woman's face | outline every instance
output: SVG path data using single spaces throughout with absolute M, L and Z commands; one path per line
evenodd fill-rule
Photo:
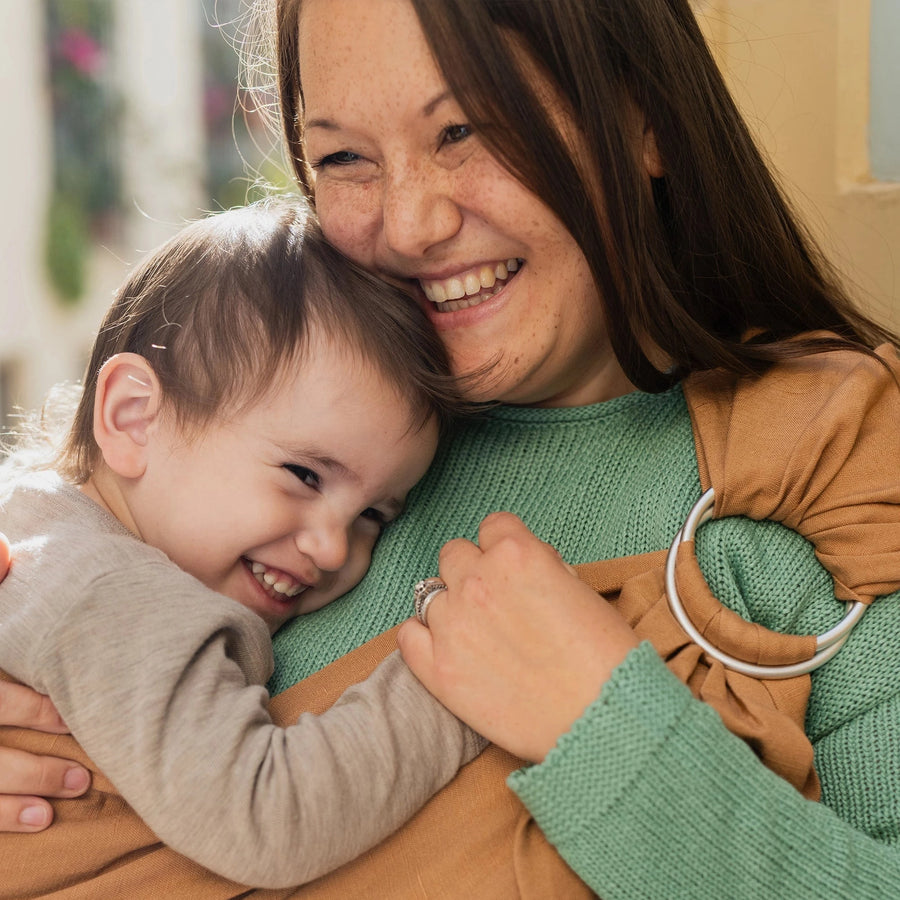
M 317 209 L 326 235 L 345 254 L 383 277 L 411 285 L 445 343 L 457 375 L 495 364 L 472 394 L 516 404 L 559 406 L 581 405 L 615 397 L 631 389 L 609 346 L 600 299 L 581 249 L 549 208 L 497 162 L 473 133 L 431 56 L 414 11 L 408 0 L 303 0 L 300 22 L 300 65 L 304 96 L 306 155 L 314 170 Z

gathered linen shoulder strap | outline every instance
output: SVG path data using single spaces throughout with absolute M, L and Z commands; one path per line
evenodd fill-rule
M 740 514 L 759 520 L 772 519 L 800 533 L 814 545 L 817 557 L 833 578 L 836 596 L 842 600 L 867 602 L 897 590 L 900 555 L 900 364 L 896 349 L 886 344 L 876 350 L 880 361 L 849 350 L 805 357 L 780 365 L 760 379 L 739 379 L 716 372 L 701 373 L 685 381 L 685 394 L 693 421 L 701 486 L 716 488 L 715 517 Z
M 865 603 L 900 589 L 900 362 L 893 347 L 883 346 L 876 351 L 881 361 L 849 351 L 802 357 L 783 363 L 760 378 L 742 378 L 716 371 L 697 374 L 684 381 L 684 392 L 692 420 L 702 490 L 715 489 L 714 517 L 738 516 L 777 521 L 805 536 L 813 545 L 818 558 L 833 579 L 835 594 L 841 600 Z M 657 553 L 578 566 L 580 576 L 615 604 L 641 638 L 649 640 L 672 671 L 701 699 L 718 710 L 728 728 L 748 742 L 763 762 L 813 800 L 821 792 L 813 766 L 813 751 L 803 727 L 810 689 L 810 675 L 774 680 L 743 675 L 704 653 L 689 637 L 673 615 L 665 590 L 665 550 Z M 815 636 L 780 634 L 745 620 L 722 605 L 711 593 L 698 566 L 692 540 L 678 547 L 675 580 L 690 619 L 705 640 L 731 656 L 759 666 L 782 666 L 811 660 L 816 648 Z

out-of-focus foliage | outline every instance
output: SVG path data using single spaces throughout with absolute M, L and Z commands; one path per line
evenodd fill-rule
M 53 187 L 48 212 L 45 253 L 49 278 L 61 300 L 68 303 L 77 302 L 84 290 L 87 259 L 92 239 L 105 232 L 118 210 L 120 177 L 118 161 L 119 151 L 117 134 L 118 104 L 109 69 L 113 9 L 110 0 L 45 0 L 49 84 L 52 103 L 54 167 Z

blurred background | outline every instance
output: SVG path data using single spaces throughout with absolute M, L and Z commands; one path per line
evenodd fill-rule
M 209 211 L 242 204 L 259 192 L 252 185 L 261 177 L 283 184 L 286 179 L 268 157 L 280 161 L 279 145 L 261 122 L 248 95 L 238 89 L 238 57 L 234 44 L 247 10 L 244 0 L 0 0 L 0 31 L 5 37 L 0 63 L 0 82 L 8 119 L 0 149 L 0 168 L 5 184 L 0 230 L 2 288 L 0 292 L 0 422 L 14 431 L 16 408 L 35 409 L 53 383 L 79 380 L 97 328 L 114 291 L 140 255 L 168 238 L 187 220 Z
M 15 428 L 15 409 L 35 409 L 53 383 L 79 378 L 96 329 L 115 288 L 140 255 L 172 234 L 186 219 L 252 199 L 257 178 L 285 185 L 278 145 L 238 86 L 238 58 L 233 45 L 246 10 L 246 0 L 0 0 L 0 31 L 5 36 L 0 78 L 8 118 L 0 153 L 5 185 L 0 228 L 2 291 L 0 295 L 0 428 Z M 795 203 L 864 304 L 877 317 L 900 329 L 897 255 L 900 244 L 900 2 L 894 0 L 698 0 L 694 4 L 726 78 Z

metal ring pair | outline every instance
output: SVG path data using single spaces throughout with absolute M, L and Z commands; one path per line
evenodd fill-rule
M 667 600 L 673 615 L 686 633 L 708 656 L 719 661 L 727 668 L 751 677 L 763 679 L 785 679 L 812 672 L 832 658 L 840 649 L 867 608 L 867 604 L 860 601 L 849 603 L 849 609 L 839 623 L 827 631 L 816 636 L 816 652 L 811 659 L 792 664 L 774 665 L 758 665 L 731 656 L 708 641 L 689 618 L 678 592 L 676 570 L 679 546 L 693 539 L 698 528 L 713 517 L 715 502 L 715 489 L 709 488 L 691 510 L 683 526 L 676 535 L 668 552 L 665 577 Z
M 415 618 L 423 625 L 428 627 L 427 615 L 429 607 L 433 599 L 438 593 L 448 590 L 447 585 L 438 578 L 433 577 L 421 580 L 414 585 L 413 593 Z

